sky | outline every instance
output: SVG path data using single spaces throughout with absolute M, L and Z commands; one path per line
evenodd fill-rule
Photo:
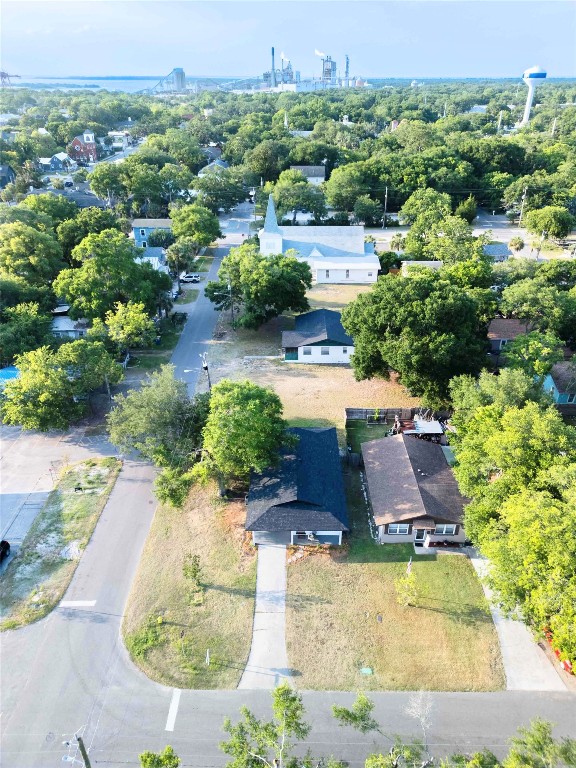
M 277 60 L 282 51 L 302 77 L 320 74 L 320 60 L 314 53 L 315 49 L 332 56 L 343 75 L 345 53 L 350 56 L 351 75 L 369 77 L 518 77 L 525 68 L 538 64 L 546 69 L 549 77 L 576 77 L 576 0 L 258 0 L 211 0 L 207 3 L 184 0 L 0 0 L 0 69 L 26 77 L 167 75 L 174 67 L 183 67 L 188 76 L 257 76 L 270 67 L 270 47 L 275 45 Z

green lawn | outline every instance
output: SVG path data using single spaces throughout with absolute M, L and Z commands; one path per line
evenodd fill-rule
M 50 494 L 44 508 L 40 511 L 26 536 L 18 553 L 10 563 L 0 582 L 0 607 L 2 616 L 1 629 L 11 629 L 33 622 L 47 615 L 61 600 L 73 576 L 83 551 L 90 539 L 96 524 L 109 496 L 121 467 L 121 462 L 113 457 L 96 460 L 89 460 L 67 467 L 63 470 L 55 488 Z
M 504 681 L 498 641 L 486 600 L 471 564 L 464 555 L 415 556 L 412 545 L 379 545 L 370 538 L 366 505 L 362 493 L 360 472 L 347 468 L 345 475 L 349 512 L 353 529 L 348 546 L 307 556 L 288 566 L 287 643 L 290 668 L 297 670 L 296 684 L 302 689 L 356 690 L 496 690 L 504 688 Z M 406 573 L 407 563 L 412 555 L 418 593 L 414 606 L 403 608 L 397 604 L 394 580 Z M 368 666 L 374 673 L 366 677 L 359 670 Z
M 377 423 L 369 424 L 364 420 L 347 421 L 346 430 L 348 438 L 348 442 L 353 453 L 360 453 L 360 447 L 362 443 L 381 438 L 387 436 L 391 429 L 392 424 Z
M 214 486 L 194 487 L 183 510 L 159 507 L 154 518 L 126 610 L 123 628 L 125 641 L 135 663 L 151 678 L 169 686 L 200 689 L 235 688 L 245 667 L 251 643 L 256 573 L 256 549 L 245 542 L 244 522 L 245 510 L 243 502 L 220 502 Z M 187 555 L 199 555 L 203 591 L 195 590 L 185 577 L 183 568 Z M 210 652 L 210 666 L 205 663 L 208 648 Z

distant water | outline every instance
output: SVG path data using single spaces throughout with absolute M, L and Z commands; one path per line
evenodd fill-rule
M 141 78 L 134 77 L 120 78 L 46 78 L 29 78 L 23 77 L 21 81 L 12 82 L 17 87 L 28 88 L 42 90 L 78 90 L 83 89 L 117 91 L 131 93 L 152 88 L 160 81 L 161 77 Z

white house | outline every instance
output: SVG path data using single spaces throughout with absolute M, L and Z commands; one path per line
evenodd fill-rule
M 282 332 L 282 347 L 285 361 L 313 364 L 348 364 L 354 351 L 353 340 L 345 331 L 341 323 L 340 313 L 332 310 L 320 309 L 303 314 L 296 317 L 294 330 Z
M 260 252 L 264 255 L 272 255 L 292 250 L 296 252 L 296 256 L 310 265 L 313 278 L 317 283 L 335 283 L 368 284 L 376 282 L 380 265 L 372 243 L 365 243 L 364 226 L 279 226 L 273 201 L 270 195 L 263 229 L 259 230 Z
M 306 178 L 307 182 L 317 186 L 322 184 L 325 180 L 325 165 L 320 165 L 318 166 L 290 166 L 290 170 L 299 172 Z
M 112 148 L 116 150 L 123 150 L 127 149 L 130 144 L 131 138 L 129 132 L 125 131 L 108 131 L 108 137 L 112 139 Z
M 55 316 L 52 322 L 52 331 L 53 335 L 59 338 L 63 338 L 75 340 L 85 337 L 89 326 L 89 321 L 85 319 L 74 320 L 67 316 Z

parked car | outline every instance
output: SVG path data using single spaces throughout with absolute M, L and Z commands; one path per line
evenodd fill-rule
M 200 283 L 200 275 L 195 273 L 182 273 L 180 276 L 180 282 L 189 283 Z
M 4 540 L 3 539 L 0 543 L 0 562 L 1 562 L 10 555 L 10 545 L 8 541 Z

